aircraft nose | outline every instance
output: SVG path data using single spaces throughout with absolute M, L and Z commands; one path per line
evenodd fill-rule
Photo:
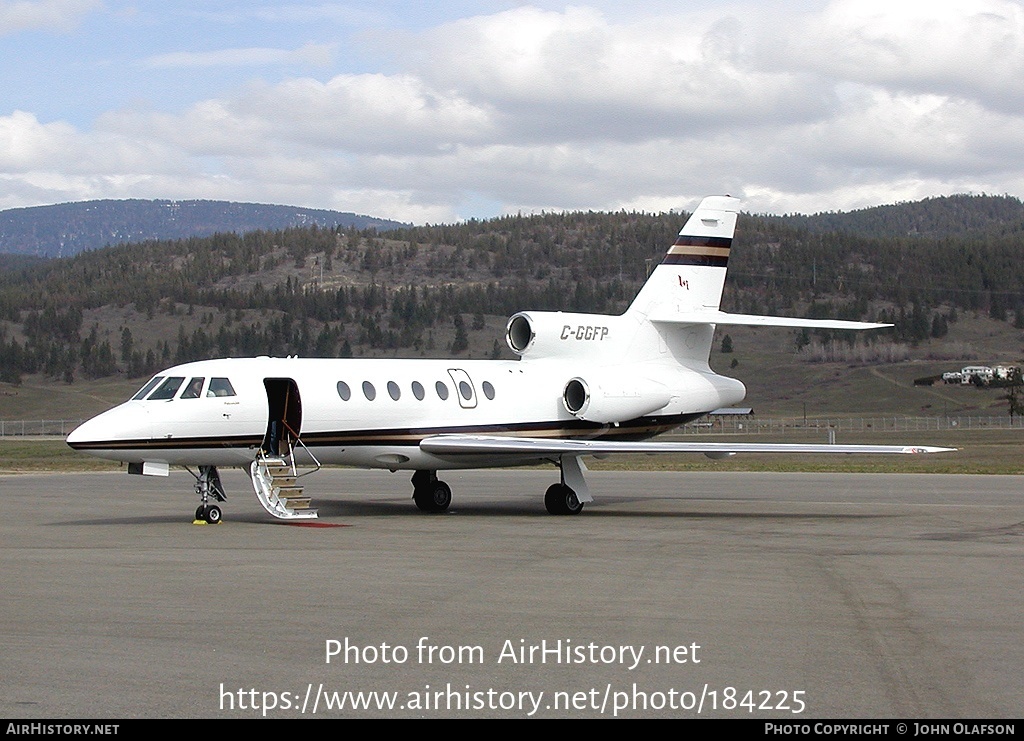
M 149 414 L 140 405 L 129 403 L 114 408 L 88 420 L 72 431 L 66 438 L 66 442 L 70 447 L 87 452 L 91 449 L 101 448 L 106 443 L 137 439 L 148 439 L 150 435 Z
M 66 438 L 66 443 L 73 448 L 84 443 L 95 442 L 97 438 L 98 425 L 96 423 L 96 418 L 92 418 L 82 423 L 68 434 Z

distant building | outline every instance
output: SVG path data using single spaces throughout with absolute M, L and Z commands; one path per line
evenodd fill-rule
M 965 385 L 973 383 L 980 383 L 987 386 L 991 382 L 995 375 L 993 369 L 987 366 L 968 366 L 961 369 L 961 377 L 960 384 Z M 979 381 L 973 380 L 977 377 Z
M 708 417 L 715 416 L 750 416 L 754 414 L 754 410 L 751 408 L 719 408 L 708 413 Z
M 975 384 L 985 386 L 994 384 L 1001 385 L 1005 382 L 1011 381 L 1015 374 L 1020 373 L 1019 367 L 1010 365 L 997 365 L 992 367 L 986 366 L 968 366 L 963 368 L 958 372 L 947 372 L 942 374 L 942 379 L 945 383 L 967 385 Z

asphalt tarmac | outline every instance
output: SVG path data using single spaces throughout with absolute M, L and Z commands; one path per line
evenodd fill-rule
M 1024 477 L 994 476 L 591 472 L 587 477 L 596 500 L 578 517 L 547 516 L 541 495 L 558 474 L 554 469 L 443 473 L 455 493 L 452 508 L 442 515 L 423 515 L 414 506 L 407 474 L 326 469 L 304 480 L 322 516 L 315 528 L 277 522 L 261 510 L 242 472 L 222 472 L 229 495 L 221 525 L 191 525 L 197 500 L 186 472 L 158 478 L 99 473 L 0 476 L 0 567 L 0 716 L 9 718 L 266 717 L 751 717 L 801 721 L 819 718 L 1019 718 L 1024 707 L 1024 591 Z

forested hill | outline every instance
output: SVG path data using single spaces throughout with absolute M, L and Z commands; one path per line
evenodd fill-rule
M 817 233 L 844 232 L 866 237 L 882 238 L 911 236 L 937 238 L 956 236 L 979 236 L 989 233 L 999 233 L 1008 229 L 1020 231 L 1024 225 L 1024 203 L 1019 199 L 1009 196 L 978 196 L 961 194 L 952 196 L 931 198 L 920 201 L 881 206 L 847 212 L 819 213 L 811 216 L 795 215 L 779 217 L 788 225 Z
M 685 222 L 686 214 L 617 213 L 546 214 L 388 231 L 310 227 L 124 245 L 0 271 L 0 381 L 38 373 L 68 380 L 117 374 L 140 376 L 176 362 L 214 356 L 282 355 L 321 356 L 388 356 L 509 355 L 498 339 L 506 316 L 523 309 L 617 313 L 624 309 Z M 987 223 L 980 231 L 957 229 L 941 237 L 868 238 L 844 232 L 813 232 L 781 217 L 740 216 L 722 307 L 731 311 L 896 322 L 897 329 L 871 333 L 861 341 L 912 343 L 943 337 L 962 312 L 977 312 L 1024 328 L 1024 267 L 1021 223 L 964 215 L 965 223 Z M 988 209 L 989 199 L 968 199 L 962 203 Z
M 406 225 L 397 222 L 349 213 L 287 206 L 200 200 L 177 201 L 163 200 L 98 200 L 0 211 L 0 253 L 60 257 L 72 256 L 82 251 L 123 243 L 157 239 L 167 240 L 210 235 L 219 232 L 242 232 L 304 226 L 372 228 L 382 231 Z

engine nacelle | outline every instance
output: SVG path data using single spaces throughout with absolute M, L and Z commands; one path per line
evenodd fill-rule
M 611 373 L 596 373 L 588 378 L 576 377 L 567 382 L 563 390 L 562 399 L 566 410 L 580 419 L 604 424 L 624 422 L 653 412 L 667 405 L 671 398 L 671 391 L 662 384 L 652 380 Z
M 556 357 L 611 356 L 618 341 L 624 339 L 622 317 L 606 315 L 556 312 L 521 312 L 510 317 L 506 329 L 506 341 L 511 350 L 524 358 Z

